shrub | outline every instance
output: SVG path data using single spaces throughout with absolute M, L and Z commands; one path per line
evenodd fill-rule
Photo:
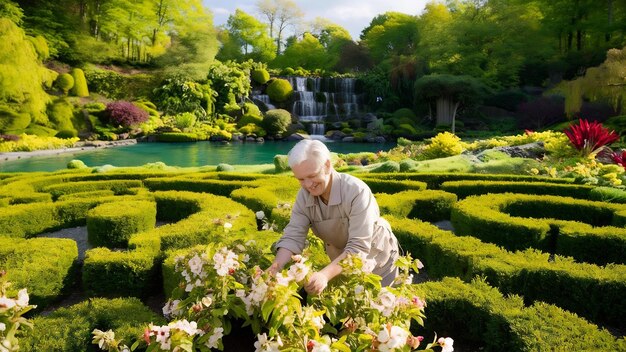
M 124 126 L 122 127 L 127 127 L 147 121 L 149 118 L 149 114 L 145 111 L 139 108 L 130 102 L 122 101 L 118 101 L 107 104 L 105 112 L 110 121 L 114 124 Z
M 72 89 L 75 83 L 72 75 L 68 73 L 65 73 L 58 76 L 56 81 L 55 82 L 55 86 L 59 88 L 63 93 L 67 95 L 70 90 L 71 89 Z
M 416 120 L 417 118 L 415 114 L 411 109 L 405 108 L 400 108 L 393 113 L 393 117 L 396 118 L 407 118 L 411 120 Z
M 189 112 L 185 112 L 185 113 L 178 114 L 173 117 L 175 127 L 182 130 L 183 129 L 193 127 L 195 124 L 197 119 L 195 114 Z
M 464 148 L 463 144 L 459 137 L 449 132 L 440 133 L 431 139 L 431 143 L 427 146 L 423 154 L 424 157 L 428 159 L 441 158 L 461 154 Z
M 287 155 L 275 155 L 273 161 L 275 168 L 275 172 L 278 173 L 284 172 L 290 170 L 290 167 L 288 163 L 288 159 Z
M 106 203 L 98 206 L 88 212 L 87 219 L 88 238 L 90 243 L 96 246 L 105 246 L 111 248 L 124 248 L 128 246 L 128 240 L 132 234 L 148 230 L 154 228 L 156 220 L 156 204 L 148 201 L 132 201 L 123 203 L 119 202 Z
M 30 114 L 24 113 L 17 113 L 12 109 L 6 106 L 0 106 L 0 131 L 8 132 L 11 131 L 19 131 L 25 129 L 31 122 L 31 118 Z
M 265 84 L 269 80 L 270 76 L 267 70 L 263 69 L 256 69 L 251 72 L 251 79 L 255 82 L 259 84 Z
M 63 139 L 68 139 L 77 137 L 77 131 L 73 129 L 64 129 L 55 134 L 55 137 Z
M 287 110 L 281 109 L 268 110 L 263 121 L 262 126 L 268 134 L 273 135 L 280 135 L 286 131 L 288 127 L 291 123 L 291 114 Z
M 48 111 L 48 115 L 50 120 L 59 131 L 64 130 L 70 130 L 70 131 L 75 129 L 72 120 L 74 113 L 73 107 L 66 98 L 60 98 L 55 101 L 49 106 Z
M 69 169 L 82 169 L 87 168 L 86 164 L 82 161 L 77 159 L 75 159 L 68 162 L 67 167 Z
M 537 129 L 565 120 L 565 108 L 563 98 L 553 96 L 548 97 L 540 97 L 532 101 L 521 103 L 518 108 L 520 119 L 518 123 L 518 128 Z
M 268 86 L 266 91 L 272 101 L 280 103 L 285 101 L 290 98 L 293 92 L 293 88 L 290 82 L 284 79 L 274 79 Z
M 89 92 L 86 79 L 83 70 L 78 68 L 74 68 L 71 72 L 74 82 L 74 84 L 71 90 L 72 95 L 80 97 L 85 97 L 89 96 Z
M 387 172 L 399 172 L 400 170 L 400 166 L 398 162 L 392 161 L 388 161 L 383 163 L 379 166 L 372 170 L 372 172 L 382 172 L 380 173 Z
M 234 167 L 232 165 L 224 163 L 217 164 L 216 171 L 220 172 L 227 171 L 234 171 Z
M 240 118 L 237 122 L 237 127 L 240 128 L 247 125 L 252 124 L 259 126 L 261 126 L 263 120 L 263 116 L 261 115 L 250 114 L 246 114 Z

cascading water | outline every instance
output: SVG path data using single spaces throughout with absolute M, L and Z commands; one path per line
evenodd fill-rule
M 324 126 L 324 122 L 329 121 L 340 121 L 346 119 L 357 117 L 359 113 L 359 106 L 360 94 L 355 93 L 355 85 L 356 79 L 352 78 L 321 78 L 287 77 L 294 89 L 294 101 L 291 112 L 295 116 L 302 122 L 306 123 L 309 127 L 309 132 L 313 135 L 323 135 L 325 131 Z

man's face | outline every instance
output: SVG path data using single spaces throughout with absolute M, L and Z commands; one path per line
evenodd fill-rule
M 328 161 L 320 166 L 316 165 L 316 163 L 310 160 L 306 160 L 292 167 L 293 174 L 298 180 L 303 188 L 309 192 L 312 196 L 320 196 L 325 193 L 329 185 L 330 179 L 330 162 Z

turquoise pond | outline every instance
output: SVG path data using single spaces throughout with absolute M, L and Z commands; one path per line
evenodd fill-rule
M 82 160 L 86 165 L 91 167 L 109 164 L 116 166 L 139 166 L 149 163 L 160 161 L 170 166 L 192 167 L 225 163 L 235 165 L 258 164 L 265 164 L 272 163 L 275 155 L 280 154 L 286 154 L 296 142 L 268 141 L 264 143 L 248 143 L 234 142 L 226 144 L 210 142 L 182 143 L 141 143 L 134 145 L 64 153 L 54 155 L 36 156 L 9 161 L 0 161 L 0 172 L 55 171 L 61 169 L 65 169 L 68 162 L 74 159 Z M 396 143 L 352 143 L 328 142 L 327 145 L 332 152 L 341 153 L 371 152 L 386 151 L 394 147 Z

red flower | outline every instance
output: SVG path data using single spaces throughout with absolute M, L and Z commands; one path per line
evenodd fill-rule
M 619 135 L 614 131 L 610 131 L 599 123 L 597 121 L 589 122 L 587 120 L 579 119 L 579 125 L 572 125 L 564 131 L 572 144 L 577 150 L 581 151 L 584 156 L 597 153 L 607 145 L 619 140 Z

